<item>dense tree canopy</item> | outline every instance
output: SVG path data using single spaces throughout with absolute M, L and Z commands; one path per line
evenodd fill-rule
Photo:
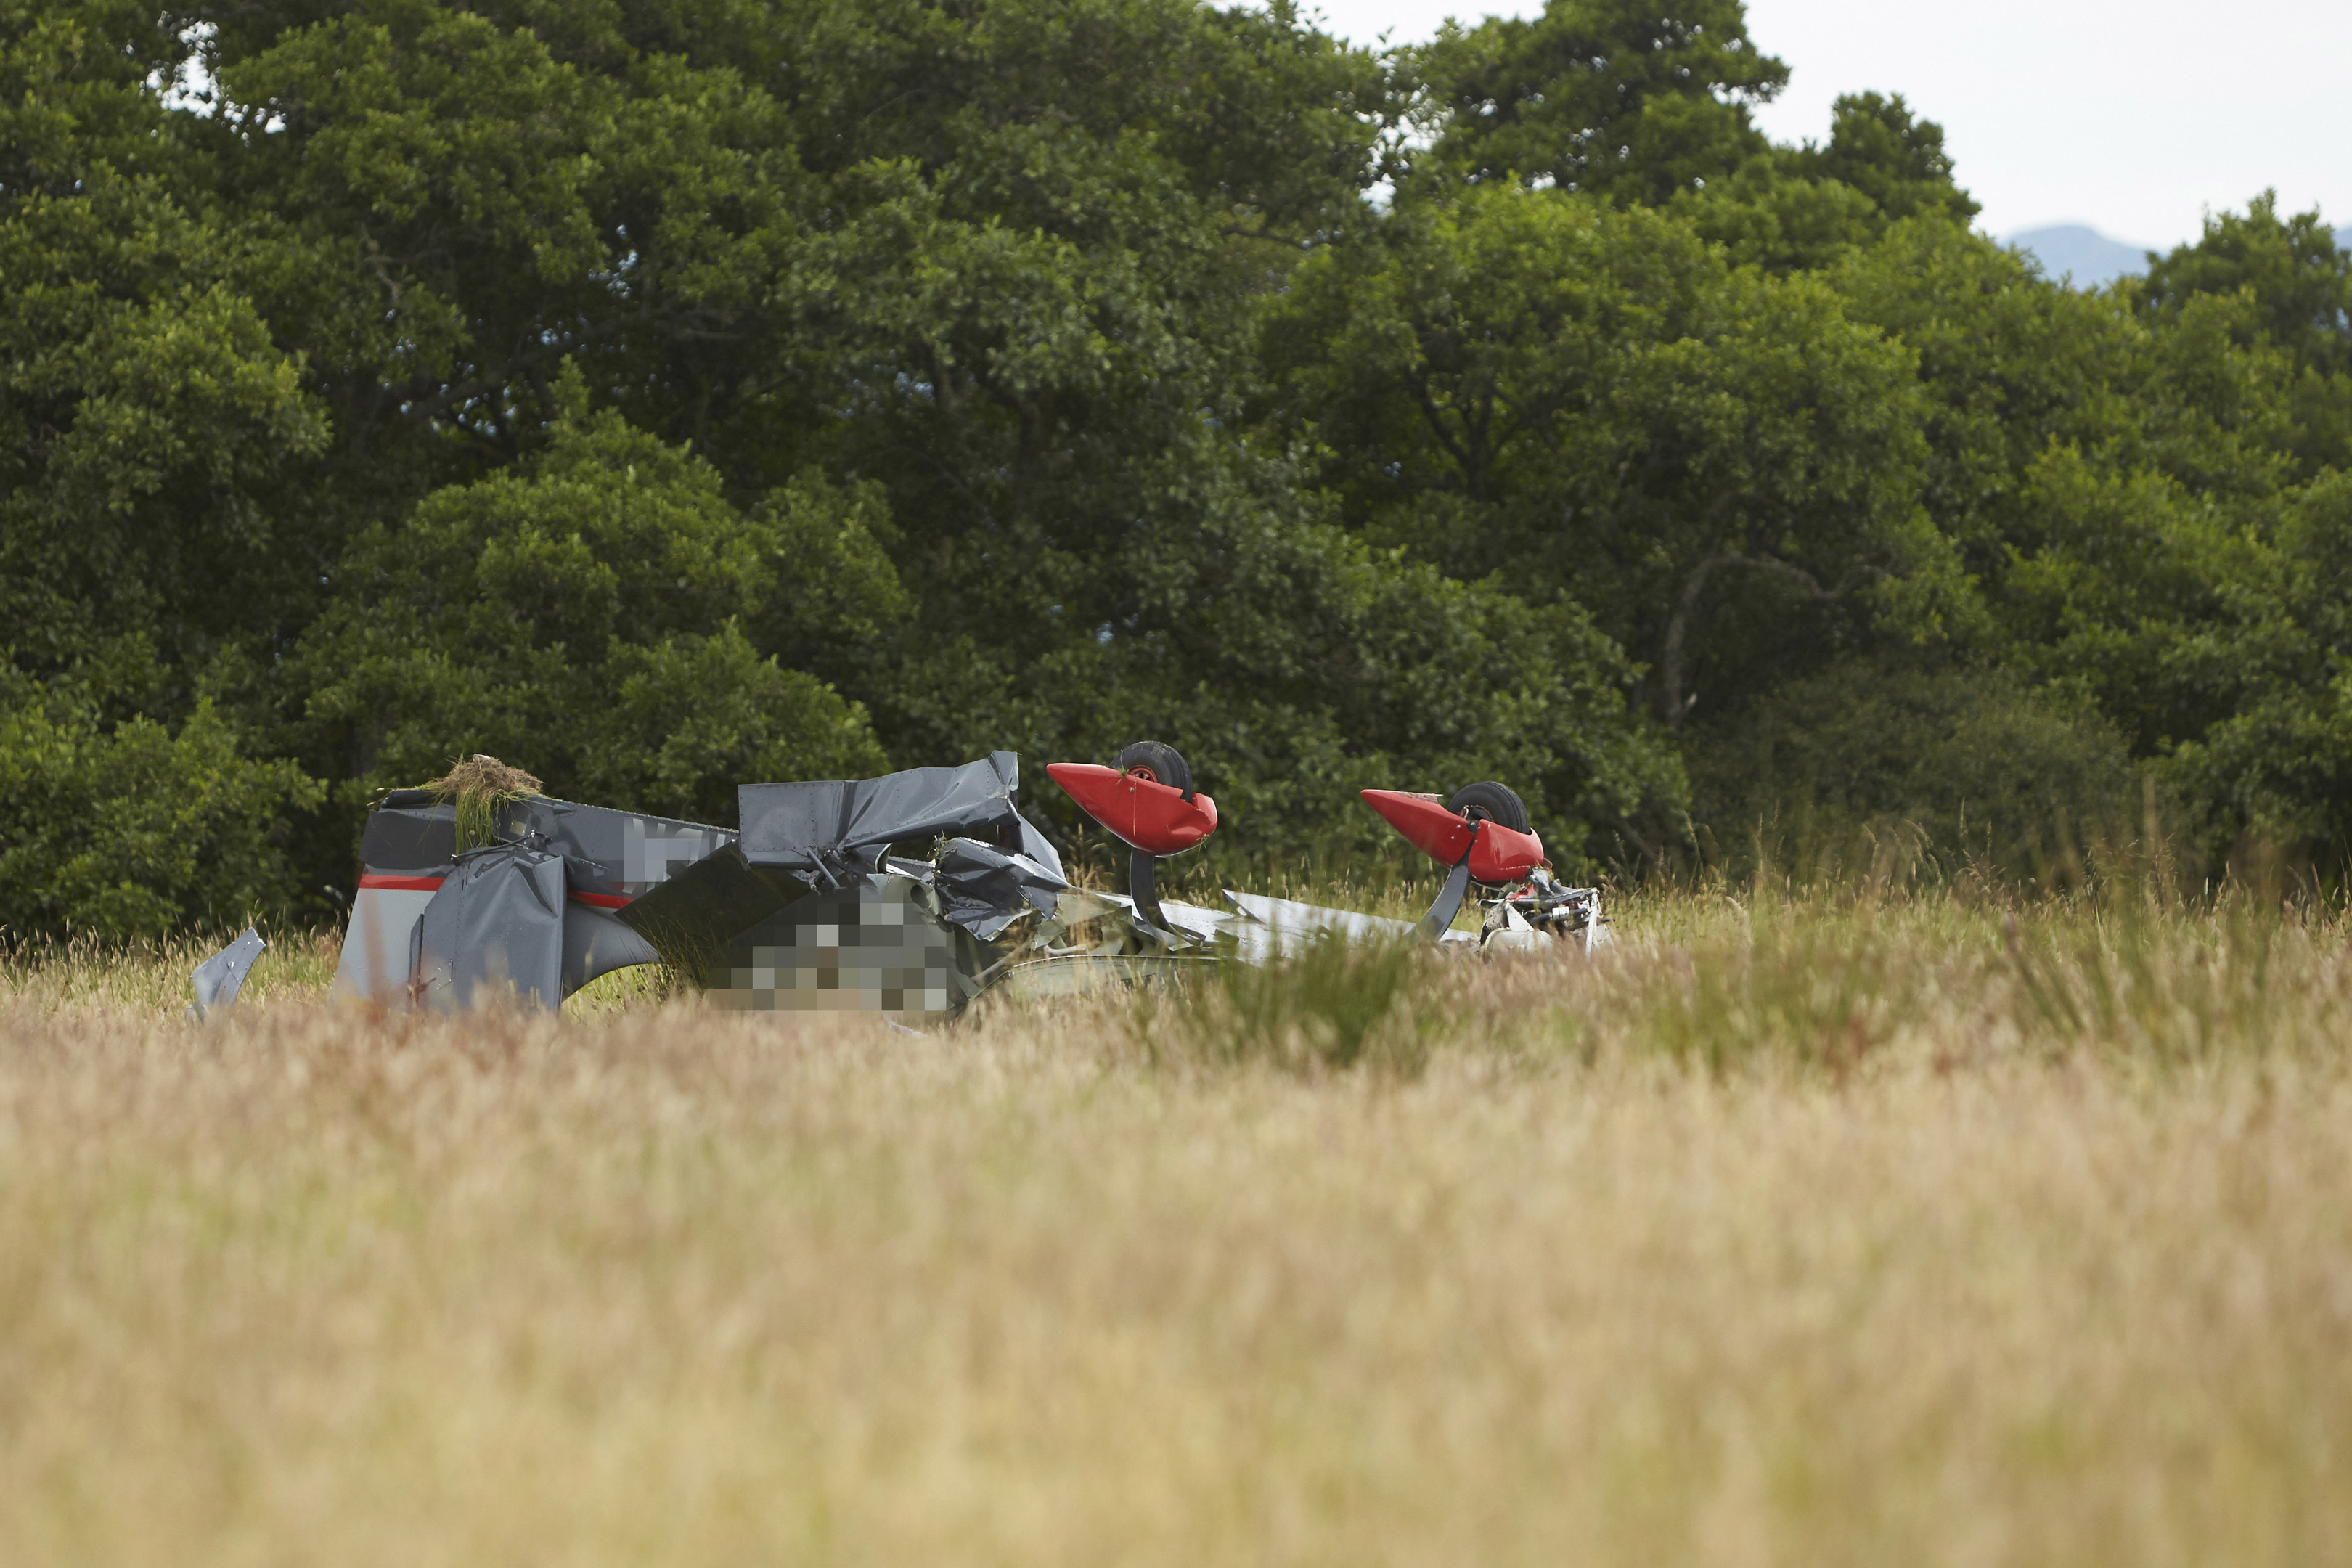
M 1620 202 L 1658 203 L 1729 174 L 1769 149 L 1748 118 L 1750 105 L 1770 100 L 1789 79 L 1786 65 L 1758 51 L 1748 37 L 1742 0 L 1696 0 L 1667 10 L 1647 0 L 1557 0 L 1532 20 L 1489 18 L 1470 29 L 1450 28 L 1420 57 L 1437 135 L 1432 160 L 1439 168 L 1477 181 L 1519 179 Z
M 2057 834 L 2156 792 L 2209 856 L 2267 836 L 2333 871 L 2352 849 L 2352 656 L 2343 616 L 2352 544 L 2352 266 L 2320 219 L 2259 195 L 2133 281 L 2076 292 L 1979 235 L 1937 126 L 1894 92 L 1848 95 L 1815 143 L 1773 145 L 1748 118 L 1788 75 L 1748 39 L 1740 1 L 1565 0 L 1385 56 L 1338 45 L 1286 4 L 1223 9 L 1194 0 L 258 0 L 158 11 L 124 0 L 0 0 L 0 761 L 16 809 L 0 822 L 0 929 L 143 932 L 258 908 L 323 916 L 343 887 L 364 801 L 487 748 L 579 797 L 730 821 L 733 784 L 962 760 L 990 749 L 1097 759 L 1139 734 L 1176 742 L 1225 806 L 1233 852 L 1372 841 L 1352 790 L 1508 779 L 1566 862 L 1647 867 L 1750 842 L 1769 824 L 1889 825 L 2025 871 Z

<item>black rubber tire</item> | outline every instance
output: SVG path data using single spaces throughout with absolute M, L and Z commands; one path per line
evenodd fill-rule
M 1520 833 L 1531 833 L 1531 823 L 1524 804 L 1515 792 L 1500 783 L 1487 781 L 1468 784 L 1458 790 L 1445 803 L 1448 809 L 1467 816 L 1480 816 L 1503 826 Z
M 1177 788 L 1187 801 L 1192 799 L 1193 790 L 1190 766 L 1180 752 L 1166 743 L 1154 741 L 1138 741 L 1126 746 L 1118 753 L 1113 764 L 1119 772 L 1143 775 L 1158 783 Z

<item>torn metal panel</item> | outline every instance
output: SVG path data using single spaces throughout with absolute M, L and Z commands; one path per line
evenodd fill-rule
M 1612 942 L 1599 888 L 1570 888 L 1552 879 L 1547 872 L 1538 868 L 1517 891 L 1508 891 L 1490 902 L 1481 936 L 1491 945 L 1525 948 L 1556 942 L 1575 943 L 1588 954 Z M 1533 943 L 1511 934 L 1523 925 L 1537 940 Z
M 1411 922 L 1228 889 L 1224 893 L 1242 916 L 1234 927 L 1237 955 L 1245 962 L 1265 963 L 1302 952 L 1318 940 L 1399 942 L 1413 940 L 1417 930 Z
M 425 909 L 419 922 L 415 986 L 420 1003 L 442 1013 L 467 1010 L 509 993 L 526 1004 L 554 1011 L 563 999 L 565 865 L 562 856 L 526 845 L 509 844 L 465 852 Z
M 645 938 L 624 923 L 614 911 L 586 904 L 575 898 L 566 902 L 562 925 L 562 990 L 566 997 L 599 976 L 624 968 L 661 962 L 659 953 Z
M 1130 985 L 1192 974 L 1232 955 L 1220 940 L 1234 926 L 1236 916 L 1177 901 L 1161 905 L 1162 927 L 1138 914 L 1130 896 L 1075 889 L 1058 893 L 1053 911 L 1027 929 L 983 977 L 987 989 L 1017 999 L 1086 994 L 1113 984 Z M 1077 936 L 1091 926 L 1092 936 Z
M 195 998 L 189 1010 L 191 1016 L 201 1019 L 232 1007 L 252 966 L 268 945 L 254 928 L 249 926 L 230 944 L 201 963 L 192 974 Z
M 1051 937 L 1057 900 L 1068 892 L 1058 858 L 1010 805 L 1018 769 L 1009 752 L 962 768 L 914 770 L 877 780 L 743 786 L 740 793 L 749 830 L 738 844 L 705 858 L 620 910 L 616 917 L 683 975 L 733 1006 L 758 1012 L 862 1007 L 911 1016 L 950 1016 L 1001 973 L 1009 956 Z M 997 838 L 950 837 L 934 862 L 888 858 L 889 844 L 962 827 Z
M 646 942 L 667 963 L 690 983 L 707 988 L 722 984 L 735 937 L 806 895 L 808 889 L 795 879 L 777 869 L 750 866 L 738 847 L 732 846 L 697 862 L 615 912 L 618 921 Z
M 608 908 L 638 897 L 665 883 L 673 875 L 734 843 L 737 834 L 726 828 L 540 797 L 521 804 L 527 808 L 528 830 L 544 836 L 549 847 L 572 862 L 572 892 Z
M 1234 928 L 1235 916 L 1180 901 L 1163 900 L 1157 905 L 1166 922 L 1164 927 L 1150 927 L 1139 921 L 1142 929 L 1166 932 L 1201 944 L 1213 942 Z M 1087 895 L 1133 916 L 1136 912 L 1135 900 L 1129 896 L 1104 893 Z
M 1061 881 L 1066 877 L 1057 851 L 1014 807 L 1012 798 L 1019 784 L 1018 757 L 1003 751 L 960 767 L 911 769 L 871 780 L 751 784 L 738 786 L 742 852 L 751 862 L 809 874 L 836 884 L 877 869 L 892 843 L 945 836 L 980 837 L 1026 857 Z
M 1225 895 L 1241 915 L 1232 928 L 1235 956 L 1244 962 L 1265 963 L 1300 953 L 1318 940 L 1336 939 L 1355 942 L 1404 942 L 1423 939 L 1422 924 L 1227 889 Z M 1545 893 L 1552 901 L 1538 908 L 1554 912 L 1571 908 L 1582 924 L 1549 927 L 1531 921 L 1525 915 L 1525 895 L 1490 901 L 1480 931 L 1444 929 L 1434 937 L 1439 946 L 1458 951 L 1544 951 L 1563 943 L 1590 952 L 1612 941 L 1600 915 L 1597 889 L 1558 889 L 1546 883 Z
M 960 1013 L 980 989 L 983 958 L 974 939 L 934 911 L 924 885 L 911 877 L 885 873 L 856 878 L 842 887 L 809 894 L 741 932 L 730 945 L 726 966 L 710 990 L 714 998 L 728 1008 L 761 1012 L 879 1012 L 911 1020 L 940 1020 Z
M 1050 869 L 1026 855 L 958 837 L 945 842 L 928 879 L 937 891 L 943 917 L 982 941 L 992 941 L 1031 910 L 1050 918 L 1055 913 L 1058 895 L 1068 887 L 1057 869 Z
M 416 874 L 446 875 L 456 852 L 455 806 L 425 790 L 394 790 L 370 812 L 362 836 L 361 860 L 371 871 L 384 875 Z
M 1483 926 L 1480 937 L 1482 948 L 1486 951 L 1538 952 L 1551 946 L 1552 939 L 1536 928 L 1507 901 L 1493 906 Z

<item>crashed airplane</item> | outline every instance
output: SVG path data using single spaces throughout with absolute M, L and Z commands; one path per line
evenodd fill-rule
M 1222 911 L 1159 898 L 1156 864 L 1202 844 L 1218 827 L 1217 809 L 1172 746 L 1139 741 L 1105 765 L 1055 763 L 1045 772 L 1088 816 L 1131 849 L 1127 895 L 1074 888 L 1054 846 L 1015 808 L 1019 759 L 1006 751 L 959 767 L 920 768 L 863 780 L 740 785 L 740 828 L 730 829 L 547 798 L 527 775 L 476 757 L 433 788 L 393 791 L 370 813 L 362 843 L 362 877 L 334 982 L 337 994 L 388 1006 L 457 1011 L 504 995 L 551 1009 L 597 976 L 633 965 L 658 963 L 725 1006 L 747 1011 L 873 1011 L 911 1021 L 952 1018 L 985 991 L 1023 997 L 1067 994 L 1217 963 L 1264 963 L 1319 939 L 1422 941 L 1465 950 L 1591 948 L 1608 941 L 1598 889 L 1556 884 L 1518 796 L 1501 784 L 1474 784 L 1451 796 L 1364 789 L 1366 804 L 1447 870 L 1436 901 L 1417 923 L 1229 890 Z M 1477 931 L 1451 929 L 1474 893 L 1484 916 Z M 929 848 L 928 859 L 893 853 L 908 844 Z

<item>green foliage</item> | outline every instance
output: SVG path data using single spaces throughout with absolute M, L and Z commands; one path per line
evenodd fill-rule
M 219 929 L 288 908 L 297 872 L 285 852 L 284 817 L 319 804 L 324 790 L 287 761 L 253 761 L 241 754 L 236 735 L 207 700 L 173 731 L 142 716 L 106 725 L 87 696 L 71 685 L 44 686 L 12 671 L 0 675 L 0 795 L 10 805 L 0 820 L 0 931 L 14 938 L 87 933 L 108 941 L 161 937 L 191 924 Z
M 1469 29 L 1448 28 L 1416 62 L 1443 120 L 1433 160 L 1444 171 L 1475 180 L 1538 178 L 1559 188 L 1622 202 L 1658 203 L 1731 173 L 1768 146 L 1748 119 L 1750 105 L 1769 100 L 1788 80 L 1787 66 L 1757 51 L 1748 38 L 1741 0 L 1696 0 L 1666 13 L 1643 0 L 1551 0 L 1533 20 L 1489 18 Z
M 1892 617 L 1906 634 L 1933 635 L 1961 586 L 1948 542 L 1929 525 L 1916 500 L 1921 445 L 1912 356 L 1847 318 L 1835 293 L 1818 280 L 1737 269 L 1664 214 L 1619 211 L 1565 194 L 1507 186 L 1468 192 L 1444 204 L 1402 204 L 1375 243 L 1326 251 L 1306 263 L 1268 318 L 1266 355 L 1280 377 L 1271 416 L 1296 439 L 1315 444 L 1352 524 L 1467 578 L 1495 574 L 1522 597 L 1593 606 L 1601 630 L 1651 666 L 1641 697 L 1670 728 L 1699 700 L 1738 701 L 1761 657 L 1797 661 Z
M 2352 474 L 2334 473 L 2293 498 L 2281 522 L 2264 577 L 2238 591 L 2247 609 L 2203 633 L 2197 645 L 2211 667 L 2227 668 L 2235 679 L 2230 700 L 2205 727 L 2169 750 L 2162 765 L 2182 796 L 2197 804 L 2209 851 L 2217 856 L 2247 838 L 2304 848 L 2323 867 L 2332 868 L 2352 855 Z
M 1736 875 L 1752 874 L 1761 863 L 1802 875 L 1849 871 L 1891 850 L 2033 876 L 2078 849 L 2088 834 L 2129 837 L 2140 831 L 2141 784 L 2120 735 L 2088 704 L 2069 709 L 2000 669 L 1889 669 L 1855 662 L 1787 684 L 1756 707 L 1710 729 L 1695 783 L 1695 816 L 1711 826 L 1709 849 Z
M 2158 317 L 2176 315 L 2196 296 L 2251 292 L 2259 309 L 2259 331 L 2294 354 L 2298 366 L 2330 374 L 2352 370 L 2352 258 L 2337 247 L 2333 234 L 2316 210 L 2281 219 L 2273 191 L 2254 197 L 2245 213 L 2209 214 L 2200 239 L 2152 260 L 2138 300 L 2143 310 Z
M 1874 247 L 1892 225 L 1912 217 L 1937 217 L 1950 225 L 1965 224 L 1979 207 L 1954 182 L 1938 125 L 1914 118 L 1902 98 L 1866 93 L 1836 100 L 1828 145 L 1775 149 L 1751 157 L 1726 177 L 1676 194 L 1671 205 L 1703 237 L 1721 245 L 1737 260 L 1781 273 L 1832 267 Z
M 784 668 L 755 649 L 744 626 L 754 620 L 789 637 L 871 637 L 898 597 L 857 500 L 812 479 L 747 516 L 727 501 L 714 469 L 607 413 L 559 419 L 549 449 L 527 468 L 434 491 L 398 528 L 373 528 L 354 542 L 338 575 L 336 597 L 305 639 L 300 661 L 312 690 L 308 717 L 353 750 L 352 791 L 368 793 L 438 775 L 455 752 L 484 752 L 528 763 L 551 792 L 722 820 L 741 779 L 856 776 L 885 765 L 862 710 L 806 672 Z M 791 586 L 803 574 L 823 581 L 805 617 L 791 613 Z
M 280 349 L 240 286 L 236 242 L 190 213 L 158 175 L 127 174 L 97 158 L 10 191 L 0 215 L 0 615 L 22 662 L 47 671 L 91 656 L 111 637 L 147 637 L 177 663 L 199 666 L 223 640 L 267 630 L 274 595 L 300 605 L 306 597 L 299 556 L 289 559 L 285 487 L 299 461 L 325 446 L 327 428 L 301 384 L 301 363 Z
M 2237 297 L 2248 307 L 2234 315 L 2231 333 L 2241 343 L 2265 342 L 2291 355 L 2295 375 L 2290 404 L 2293 432 L 2287 442 L 2306 478 L 2326 467 L 2352 468 L 2352 255 L 2342 250 L 2316 209 L 2284 219 L 2277 215 L 2275 193 L 2266 191 L 2250 203 L 2247 212 L 2209 215 L 2201 238 L 2152 261 L 2137 302 L 2144 312 L 2159 321 L 2177 321 L 2203 297 Z
M 1817 150 L 1810 144 L 1788 159 L 1800 172 L 1815 179 L 1836 181 L 1866 196 L 1890 221 L 1933 214 L 1964 223 L 1980 209 L 1954 184 L 1953 164 L 1944 150 L 1941 127 L 1915 118 L 1900 94 L 1890 97 L 1867 92 L 1842 96 L 1834 101 L 1829 143 Z

